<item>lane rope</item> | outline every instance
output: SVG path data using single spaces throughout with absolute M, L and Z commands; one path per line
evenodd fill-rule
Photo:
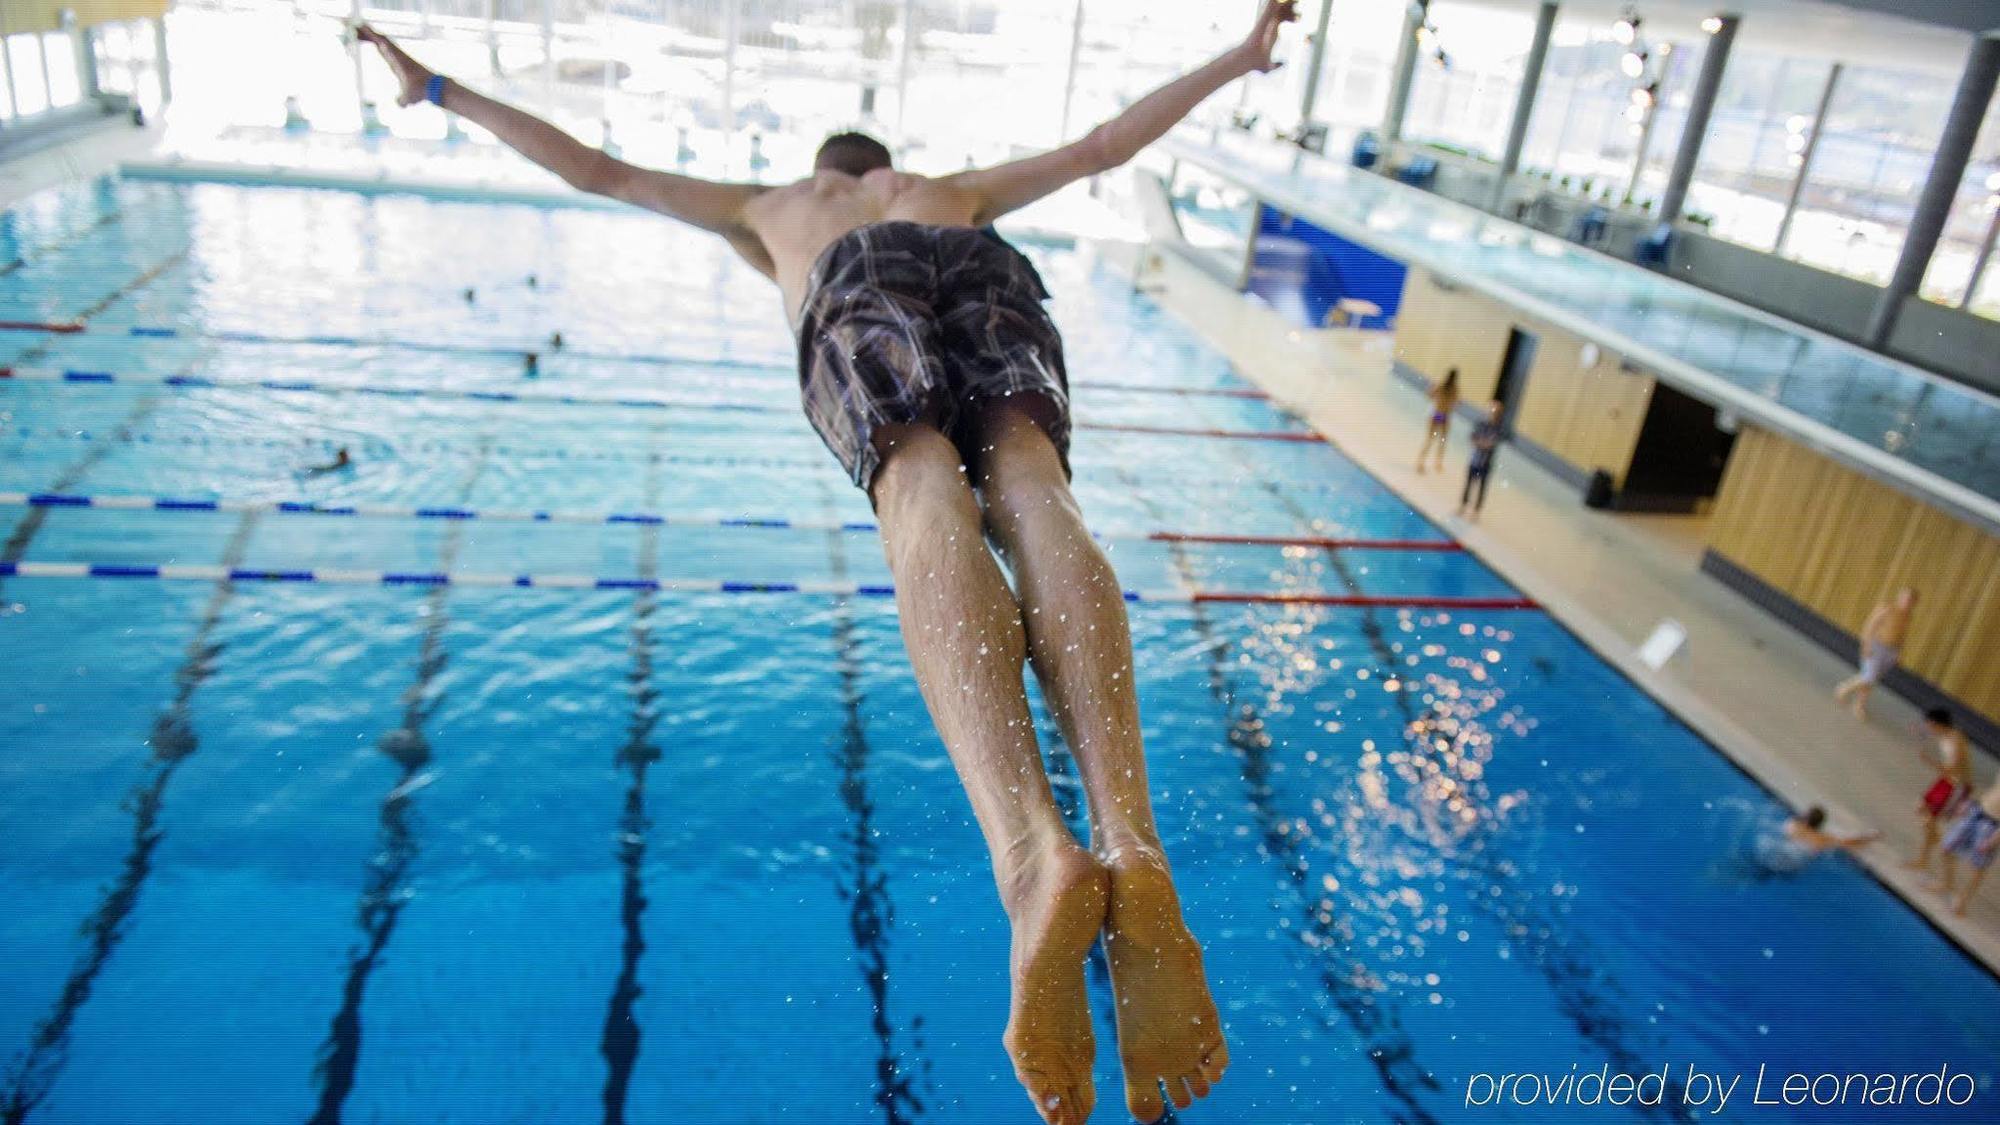
M 79 322 L 56 322 L 0 320 L 0 331 L 55 334 L 100 339 L 167 339 L 264 345 L 340 348 L 370 348 L 521 361 L 530 354 L 542 359 L 572 358 L 585 361 L 668 367 L 712 367 L 771 372 L 773 377 L 743 381 L 760 385 L 797 379 L 791 363 L 771 358 L 653 353 L 604 352 L 554 345 L 549 339 L 519 345 L 503 344 L 445 343 L 331 334 L 291 336 L 232 330 L 201 333 L 160 326 L 96 327 Z M 1189 387 L 1085 379 L 1072 382 L 1073 388 L 1186 397 L 1207 397 L 1267 401 L 1269 396 L 1259 388 Z
M 639 409 L 673 409 L 719 413 L 747 413 L 783 415 L 804 419 L 796 404 L 662 396 L 614 397 L 525 392 L 334 384 L 302 379 L 221 379 L 185 374 L 164 375 L 43 367 L 0 367 L 0 380 L 75 385 L 155 385 L 200 389 L 246 389 L 333 394 L 360 394 L 394 398 L 478 402 L 608 406 Z M 1288 442 L 1317 444 L 1323 439 L 1310 431 L 1230 430 L 1221 428 L 1169 427 L 1078 421 L 1073 429 L 1149 435 Z
M 324 502 L 301 500 L 238 500 L 119 494 L 0 491 L 0 507 L 133 511 L 245 513 L 412 520 L 587 525 L 625 525 L 709 529 L 735 528 L 878 534 L 876 522 L 766 516 L 720 516 L 641 511 L 570 509 L 518 509 Z M 1123 529 L 1091 533 L 1100 540 L 1272 547 L 1335 548 L 1420 552 L 1460 552 L 1464 547 L 1453 540 L 1339 538 L 1315 536 L 1242 535 Z
M 810 594 L 836 596 L 889 597 L 895 593 L 892 585 L 825 581 L 770 581 L 563 574 L 519 574 L 473 571 L 400 571 L 375 569 L 230 567 L 213 564 L 150 564 L 22 561 L 0 564 L 0 577 L 71 579 L 149 580 L 374 586 L 379 587 L 476 587 L 586 590 L 639 590 L 707 594 Z M 1218 591 L 1160 589 L 1124 591 L 1124 600 L 1131 603 L 1186 604 L 1216 603 L 1305 605 L 1339 607 L 1484 610 L 1537 610 L 1538 604 L 1521 597 L 1431 595 L 1363 595 L 1296 592 Z

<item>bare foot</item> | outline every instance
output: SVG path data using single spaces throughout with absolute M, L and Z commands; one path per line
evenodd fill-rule
M 1118 1037 L 1129 1111 L 1141 1122 L 1154 1122 L 1166 1112 L 1160 1088 L 1178 1109 L 1186 1107 L 1219 1080 L 1229 1061 L 1218 1013 L 1207 987 L 1199 945 L 1187 930 L 1165 860 L 1156 850 L 1135 847 L 1112 851 L 1106 858 L 1111 870 L 1111 907 L 1105 940 L 1116 1003 Z
M 1010 959 L 1012 1002 L 1003 1041 L 1021 1082 L 1041 1117 L 1051 1125 L 1083 1125 L 1094 1105 L 1093 1071 L 1095 1046 L 1085 987 L 1084 964 L 1106 916 L 1110 879 L 1103 865 L 1076 844 L 1066 842 L 1027 864 L 1002 889 L 1013 932 Z

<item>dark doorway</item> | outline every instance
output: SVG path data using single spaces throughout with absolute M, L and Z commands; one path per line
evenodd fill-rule
M 1494 398 L 1503 404 L 1502 425 L 1503 431 L 1511 434 L 1511 421 L 1538 350 L 1539 340 L 1536 335 L 1516 327 L 1512 329 L 1495 386 Z
M 1719 428 L 1716 408 L 1657 381 L 1617 504 L 1622 510 L 1693 512 L 1717 493 L 1736 436 Z

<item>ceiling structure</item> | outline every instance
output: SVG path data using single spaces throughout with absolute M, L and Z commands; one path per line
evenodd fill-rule
M 1977 32 L 2000 32 L 2000 0 L 1671 0 L 1557 0 L 1564 21 L 1600 19 L 1608 26 L 1629 8 L 1643 17 L 1652 34 L 1681 39 L 1699 35 L 1702 21 L 1721 13 L 1741 16 L 1736 49 L 1956 76 Z M 1455 0 L 1493 9 L 1531 13 L 1539 6 L 1537 0 Z

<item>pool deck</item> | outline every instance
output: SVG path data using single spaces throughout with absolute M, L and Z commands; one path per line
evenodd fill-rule
M 1269 309 L 1228 289 L 1169 252 L 1142 281 L 1153 296 L 1232 360 L 1240 372 L 1304 418 L 1333 445 L 1462 542 L 1606 659 L 1794 807 L 1823 804 L 1837 833 L 1881 832 L 1857 860 L 1991 970 L 2000 974 L 2000 875 L 1988 881 L 1962 918 L 1952 916 L 1942 895 L 1926 888 L 1927 876 L 1904 867 L 1921 840 L 1916 803 L 1934 774 L 1919 758 L 1919 712 L 1887 691 L 1878 692 L 1864 725 L 1831 698 L 1831 687 L 1851 673 L 1849 665 L 1699 571 L 1702 518 L 1619 514 L 1586 509 L 1575 489 L 1522 456 L 1500 452 L 1483 516 L 1472 522 L 1454 516 L 1464 472 L 1467 425 L 1455 426 L 1445 472 L 1418 475 L 1412 462 L 1426 408 L 1419 392 L 1391 373 L 1392 336 L 1384 332 L 1298 331 Z M 1689 637 L 1680 652 L 1658 671 L 1640 662 L 1635 652 L 1661 620 L 1678 620 Z M 1997 763 L 1984 751 L 1974 761 L 1980 785 L 1992 780 Z

